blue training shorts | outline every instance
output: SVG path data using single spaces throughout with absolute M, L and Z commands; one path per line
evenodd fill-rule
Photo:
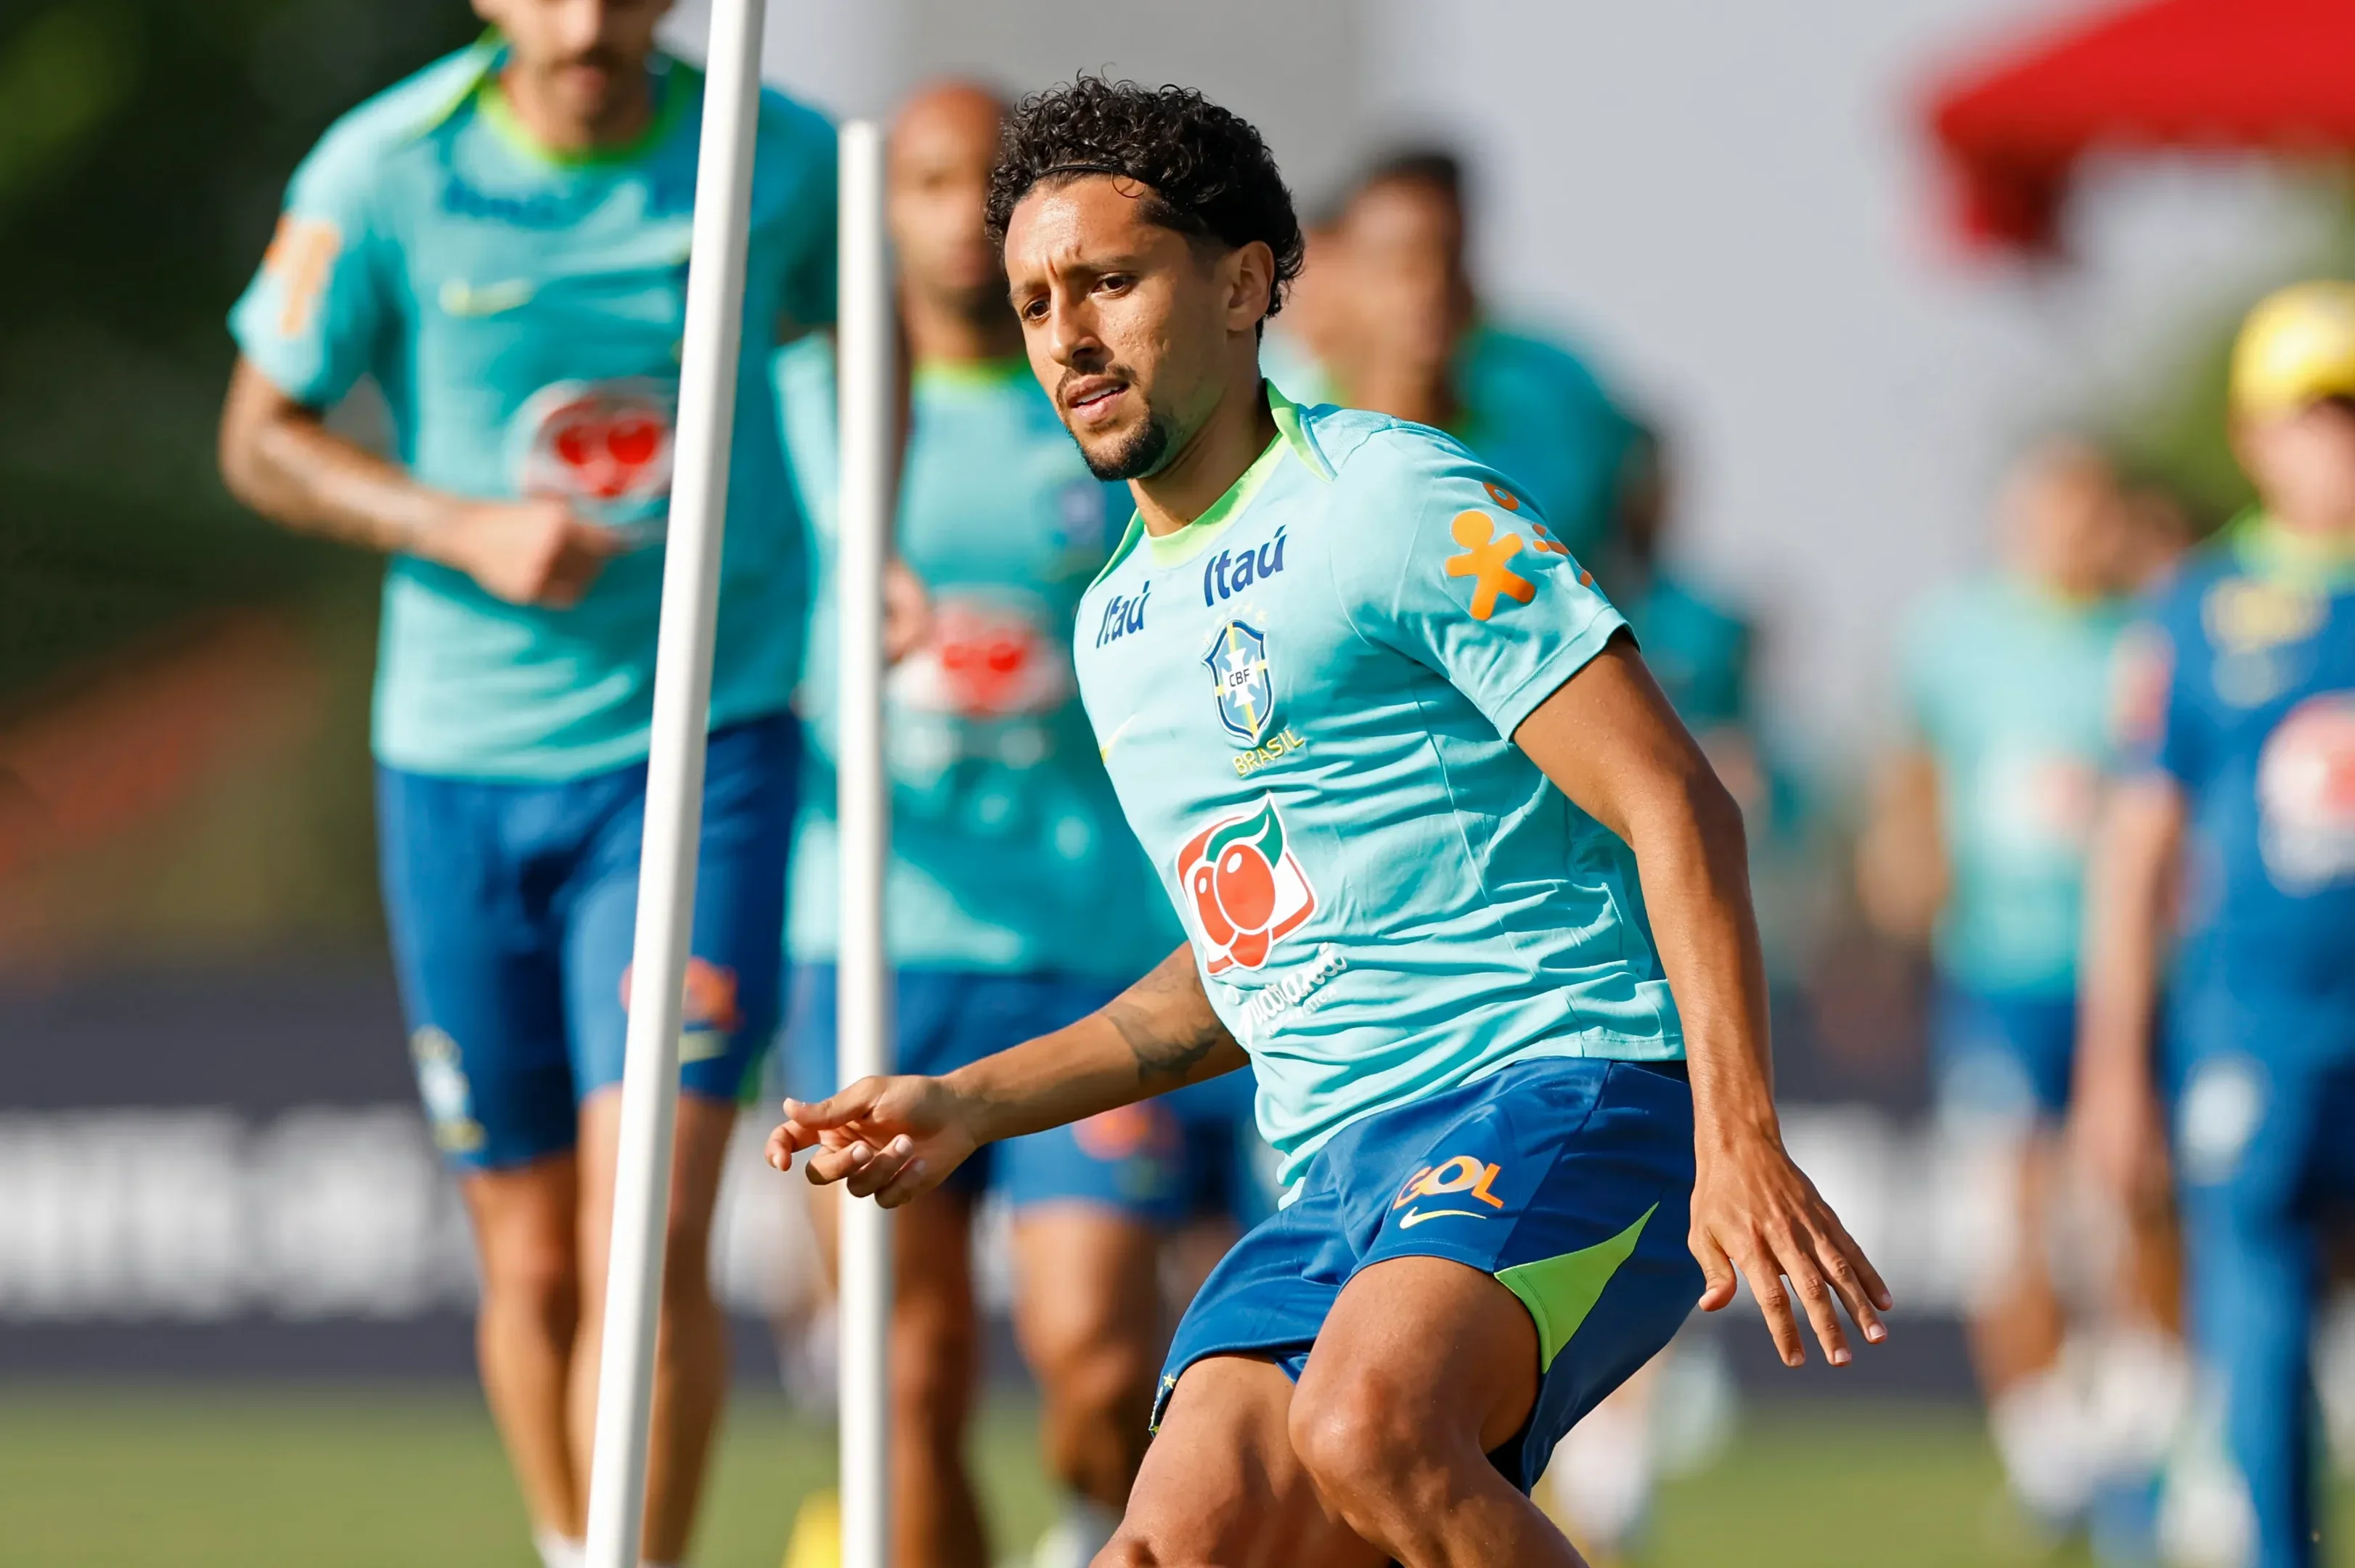
M 1976 990 L 1942 979 L 1934 999 L 1934 1043 L 1939 1099 L 1944 1108 L 1967 1115 L 2058 1121 L 2066 1112 L 2073 1076 L 2078 1012 L 2073 994 L 2010 993 Z
M 626 990 L 634 942 L 646 770 L 641 763 L 553 784 L 473 781 L 378 769 L 378 810 L 382 890 L 420 1088 L 437 1141 L 452 1163 L 471 1170 L 506 1168 L 571 1148 L 577 1137 L 576 1103 L 623 1076 Z M 785 872 L 799 770 L 799 724 L 783 714 L 716 731 L 709 743 L 680 1080 L 683 1093 L 730 1102 L 774 1033 L 781 1003 Z
M 1248 1226 L 1273 1210 L 1260 1140 L 1252 1123 L 1252 1077 L 1241 1072 L 1057 1128 L 983 1148 L 949 1178 L 946 1188 L 973 1196 L 994 1189 L 1018 1210 L 1054 1202 L 1094 1203 L 1166 1228 L 1204 1212 L 1229 1213 Z M 1009 974 L 912 967 L 895 971 L 896 1069 L 936 1076 L 1075 1021 L 1118 996 L 1125 985 L 1055 974 Z M 840 1086 L 837 1045 L 837 976 L 833 965 L 796 965 L 784 1051 L 788 1091 L 801 1098 L 821 1098 Z
M 1368 1266 L 1401 1255 L 1445 1257 L 1495 1276 L 1525 1303 L 1538 1329 L 1542 1382 L 1525 1427 L 1490 1458 L 1525 1493 L 1542 1474 L 1555 1445 L 1573 1424 L 1666 1346 L 1699 1297 L 1704 1279 L 1687 1245 L 1694 1166 L 1691 1098 L 1679 1064 L 1644 1065 L 1592 1059 L 1551 1059 L 1515 1063 L 1486 1078 L 1368 1116 L 1343 1128 L 1309 1163 L 1297 1200 L 1246 1235 L 1210 1275 L 1178 1328 L 1152 1413 L 1156 1429 L 1188 1366 L 1209 1356 L 1250 1355 L 1275 1361 L 1296 1380 L 1341 1289 Z

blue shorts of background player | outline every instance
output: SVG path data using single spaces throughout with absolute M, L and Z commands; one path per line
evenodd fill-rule
M 2073 992 L 2008 992 L 1976 989 L 1942 977 L 1935 995 L 1933 1029 L 1937 1090 L 1941 1106 L 1952 1113 L 1993 1119 L 2057 1123 L 2065 1115 L 2073 1070 L 2077 1028 L 2076 1001 Z
M 948 1179 L 943 1189 L 973 1196 L 994 1190 L 1016 1211 L 1057 1201 L 1098 1205 L 1165 1229 L 1203 1214 L 1230 1215 L 1247 1227 L 1273 1211 L 1273 1199 L 1252 1120 L 1252 1079 L 1237 1072 L 1073 1124 L 985 1147 Z M 1076 1021 L 1117 997 L 1127 984 L 1069 976 L 907 967 L 895 972 L 896 1072 L 938 1075 Z M 840 1087 L 837 1044 L 837 975 L 831 964 L 796 965 L 783 1050 L 787 1091 L 801 1099 L 822 1099 Z
M 1297 1381 L 1327 1316 L 1349 1280 L 1368 1266 L 1403 1255 L 1447 1258 L 1497 1277 L 1525 1303 L 1538 1329 L 1542 1381 L 1524 1428 L 1489 1458 L 1507 1477 L 1527 1493 L 1570 1427 L 1668 1343 L 1700 1295 L 1704 1278 L 1687 1244 L 1694 1164 L 1691 1098 L 1681 1065 L 1568 1058 L 1519 1061 L 1489 1076 L 1367 1117 L 1347 1126 L 1312 1158 L 1295 1201 L 1246 1234 L 1209 1278 L 1181 1322 L 1167 1360 L 1154 1413 L 1155 1426 L 1188 1369 L 1207 1357 L 1240 1354 L 1274 1361 Z
M 646 773 L 643 763 L 552 784 L 472 781 L 378 769 L 377 791 L 382 892 L 421 1093 L 438 1145 L 461 1169 L 508 1168 L 572 1148 L 580 1101 L 622 1078 Z M 781 714 L 714 731 L 709 743 L 680 1080 L 683 1093 L 731 1102 L 775 1030 L 782 997 L 776 955 L 783 939 L 785 871 L 799 773 L 799 724 Z

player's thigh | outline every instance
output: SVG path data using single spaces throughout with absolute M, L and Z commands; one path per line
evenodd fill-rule
M 577 1247 L 578 1174 L 576 1156 L 569 1150 L 508 1168 L 467 1171 L 458 1183 L 475 1241 L 481 1269 L 488 1294 L 521 1299 L 543 1313 L 554 1313 L 575 1304 L 578 1275 Z
M 683 1095 L 734 1103 L 759 1057 L 774 1040 L 782 1007 L 784 899 L 798 747 L 794 721 L 782 716 L 715 731 L 708 753 L 691 939 L 683 1000 L 679 1080 Z M 583 1094 L 620 1082 L 626 1041 L 644 828 L 644 769 L 614 775 L 605 815 L 565 890 L 564 1000 L 576 1079 Z
M 1159 1230 L 1146 1220 L 1114 1207 L 1093 1203 L 1058 1202 L 1031 1205 L 1016 1211 L 1012 1230 L 1016 1266 L 1015 1324 L 1025 1355 L 1043 1379 L 1100 1368 L 1123 1381 L 1149 1383 L 1160 1346 Z M 1142 1406 L 1135 1413 L 1140 1432 L 1147 1413 Z
M 707 1285 L 709 1237 L 726 1154 L 738 1113 L 733 1103 L 682 1094 L 677 1103 L 666 1241 L 667 1285 L 699 1295 Z M 580 1107 L 578 1227 L 584 1283 L 593 1292 L 602 1292 L 612 1228 L 622 1108 L 621 1086 L 613 1083 L 591 1094 Z
M 1325 1506 L 1293 1446 L 1288 1428 L 1294 1388 L 1290 1376 L 1273 1361 L 1247 1355 L 1211 1355 L 1188 1365 L 1164 1403 L 1156 1436 L 1146 1451 L 1119 1534 L 1097 1562 L 1099 1568 L 1217 1564 L 1225 1568 L 1379 1568 L 1386 1557 L 1349 1531 Z
M 560 926 L 530 894 L 524 869 L 505 831 L 510 814 L 553 794 L 378 770 L 378 789 L 380 884 L 419 1091 L 436 1142 L 461 1174 L 517 1168 L 570 1149 L 574 1142 L 574 1091 L 564 1026 Z
M 1457 1453 L 1480 1464 L 1520 1432 L 1534 1409 L 1541 1376 L 1539 1336 L 1526 1306 L 1491 1274 L 1448 1258 L 1401 1255 L 1375 1263 L 1354 1276 L 1339 1294 L 1302 1372 L 1292 1415 L 1295 1447 L 1319 1467 L 1377 1464 L 1382 1456 L 1423 1450 Z

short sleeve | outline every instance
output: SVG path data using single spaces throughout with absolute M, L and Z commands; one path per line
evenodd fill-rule
M 329 132 L 292 178 L 279 224 L 256 275 L 230 313 L 229 326 L 242 354 L 287 396 L 315 408 L 334 404 L 371 369 L 392 311 L 387 240 L 379 219 L 375 150 L 346 126 Z
M 1395 539 L 1368 539 L 1368 549 L 1352 552 L 1361 581 L 1342 585 L 1360 635 L 1428 666 L 1464 693 L 1505 738 L 1627 624 L 1523 494 L 1458 449 L 1433 444 L 1398 471 L 1347 475 L 1341 482 L 1363 486 L 1369 504 L 1357 513 Z
M 785 141 L 797 163 L 791 237 L 783 252 L 780 308 L 792 329 L 805 331 L 834 325 L 837 314 L 838 226 L 838 135 L 833 124 L 814 110 L 773 94 L 771 107 L 784 121 Z

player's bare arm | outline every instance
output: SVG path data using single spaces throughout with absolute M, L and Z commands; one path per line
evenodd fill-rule
M 513 603 L 564 607 L 579 603 L 610 557 L 624 546 L 622 535 L 580 517 L 566 502 L 552 498 L 494 501 L 469 499 L 418 483 L 399 466 L 326 429 L 323 411 L 292 400 L 250 363 L 240 358 L 232 377 L 219 432 L 219 463 L 224 480 L 239 500 L 289 528 L 371 549 L 416 555 L 465 572 L 494 595 Z
M 1521 724 L 1513 738 L 1558 787 L 1628 844 L 1636 857 L 1660 957 L 1683 1021 L 1694 1104 L 1697 1167 L 1689 1243 L 1709 1282 L 1700 1305 L 1716 1311 L 1734 1299 L 1736 1268 L 1749 1280 L 1785 1363 L 1797 1366 L 1806 1354 L 1790 1298 L 1795 1293 L 1828 1359 L 1836 1366 L 1851 1359 L 1837 1308 L 1843 1305 L 1870 1342 L 1885 1339 L 1890 1295 L 1876 1269 L 1784 1148 L 1774 1103 L 1764 963 L 1749 896 L 1746 848 L 1740 811 L 1623 635 L 1569 680 Z
M 821 1103 L 785 1102 L 786 1120 L 773 1132 L 766 1149 L 770 1165 L 783 1171 L 799 1150 L 815 1149 L 805 1168 L 814 1183 L 845 1182 L 854 1197 L 874 1196 L 887 1208 L 900 1206 L 936 1186 L 982 1145 L 1061 1125 L 1241 1068 L 1248 1058 L 1209 1007 L 1190 947 L 1182 946 L 1105 1007 L 1071 1025 L 940 1077 L 905 1076 L 863 1079 Z
M 2088 872 L 2081 988 L 2081 1020 L 2070 1136 L 2074 1152 L 2089 1169 L 2125 1202 L 2165 1200 L 2167 1155 L 2152 1069 L 2151 1053 L 2166 936 L 2165 913 L 2181 849 L 2186 814 L 2181 789 L 2171 778 L 2154 773 L 2123 782 L 2107 802 Z

